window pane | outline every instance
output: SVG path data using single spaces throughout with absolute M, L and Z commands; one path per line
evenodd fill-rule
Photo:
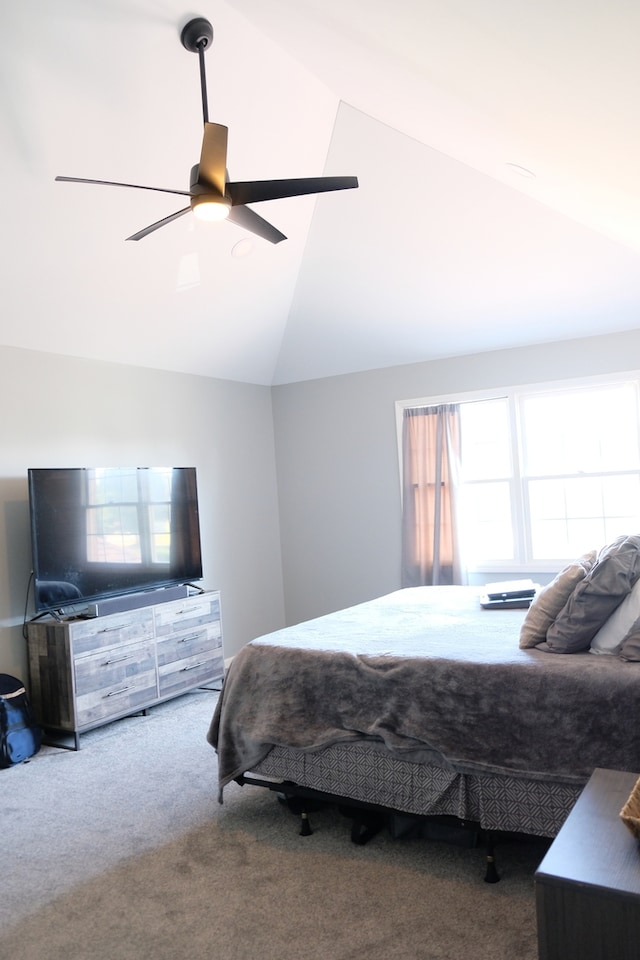
M 627 533 L 640 530 L 640 476 L 636 475 L 626 475 L 604 478 L 603 483 L 603 506 L 605 516 L 611 519 L 619 517 L 629 521 Z
M 564 481 L 566 504 L 566 515 L 573 518 L 585 518 L 602 517 L 604 512 L 603 497 L 603 478 L 589 477 L 571 478 Z
M 637 469 L 640 464 L 638 444 L 638 420 L 635 384 L 623 383 L 599 388 L 584 389 L 524 397 L 521 404 L 522 420 L 522 439 L 526 473 L 530 475 L 554 475 Z
M 603 493 L 605 525 L 605 542 L 609 542 L 619 536 L 640 532 L 640 475 L 630 475 L 605 478 L 603 485 Z
M 171 485 L 173 472 L 173 468 L 153 468 L 149 473 L 147 478 L 148 488 L 148 499 L 153 502 L 171 501 Z
M 508 482 L 462 485 L 462 547 L 466 562 L 472 565 L 482 560 L 512 560 L 514 556 L 514 546 L 511 511 L 510 488 Z
M 460 407 L 461 429 L 461 458 L 464 481 L 469 481 L 511 476 L 512 472 L 510 448 L 510 436 L 508 402 L 505 397 L 493 400 L 463 403 Z
M 139 564 L 141 560 L 141 544 L 138 526 L 138 516 L 136 507 L 116 506 L 95 507 L 87 509 L 87 557 L 91 562 L 112 563 L 132 563 Z
M 590 550 L 599 548 L 605 542 L 602 519 L 573 520 L 558 519 L 540 520 L 532 526 L 532 556 L 534 560 L 563 560 L 577 557 Z
M 135 471 L 123 469 L 109 468 L 97 468 L 87 472 L 88 494 L 89 503 L 94 504 L 120 502 L 136 502 L 138 498 L 137 480 Z
M 151 559 L 153 563 L 164 563 L 168 564 L 170 561 L 170 504 L 156 504 L 149 507 L 149 518 L 151 537 Z
M 620 476 L 588 477 L 551 480 L 531 480 L 528 484 L 533 559 L 570 558 L 609 542 L 620 535 L 640 530 L 640 478 L 636 475 Z
M 561 480 L 545 480 L 543 481 L 532 481 L 528 482 L 529 510 L 532 525 L 534 525 L 544 519 L 553 518 L 564 518 L 566 514 L 566 502 L 565 483 Z

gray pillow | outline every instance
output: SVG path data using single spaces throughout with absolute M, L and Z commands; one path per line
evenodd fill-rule
M 587 649 L 598 630 L 629 593 L 640 576 L 640 534 L 618 538 L 599 552 L 596 562 L 588 574 L 577 586 L 547 632 L 545 649 L 555 653 L 576 653 Z
M 638 618 L 623 640 L 620 648 L 619 655 L 622 660 L 631 661 L 640 661 L 640 618 Z
M 547 632 L 579 582 L 583 580 L 596 561 L 596 549 L 569 564 L 559 572 L 553 580 L 538 591 L 526 615 L 521 627 L 519 645 L 523 649 L 532 648 L 545 641 Z

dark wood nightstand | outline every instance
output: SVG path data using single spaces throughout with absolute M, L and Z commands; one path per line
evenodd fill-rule
M 640 774 L 602 769 L 596 769 L 535 874 L 539 960 L 637 960 L 640 956 L 640 845 L 620 819 L 619 814 Z

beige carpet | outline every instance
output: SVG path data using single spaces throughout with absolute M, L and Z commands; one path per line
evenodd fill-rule
M 0 902 L 0 956 L 17 960 L 197 960 L 261 958 L 265 960 L 391 960 L 395 958 L 428 960 L 537 960 L 533 874 L 547 847 L 543 841 L 505 843 L 496 848 L 502 881 L 495 885 L 484 884 L 484 852 L 429 840 L 392 838 L 384 831 L 362 848 L 350 843 L 350 822 L 332 807 L 312 814 L 313 836 L 299 837 L 297 820 L 266 789 L 233 785 L 226 790 L 224 806 L 216 803 L 215 754 L 204 740 L 216 695 L 199 692 L 85 736 L 80 753 L 47 748 L 29 763 L 0 773 L 0 806 L 3 828 L 3 878 Z

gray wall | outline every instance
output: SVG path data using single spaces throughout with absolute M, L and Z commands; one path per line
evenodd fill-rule
M 640 366 L 640 330 L 620 334 L 449 359 L 274 387 L 273 400 L 280 511 L 286 617 L 289 624 L 400 588 L 400 498 L 395 413 L 395 400 L 631 370 Z
M 197 467 L 205 587 L 221 589 L 225 656 L 230 658 L 248 639 L 283 625 L 284 614 L 271 400 L 269 388 L 0 347 L 0 398 L 3 414 L 0 427 L 0 671 L 27 678 L 22 626 L 31 561 L 28 513 L 27 468 L 36 467 L 103 465 L 180 465 Z
M 508 385 L 578 377 L 637 368 L 640 355 L 640 330 L 628 333 L 443 360 L 269 388 L 0 347 L 0 397 L 4 414 L 0 427 L 0 671 L 27 677 L 22 625 L 31 560 L 30 555 L 26 470 L 32 466 L 101 465 L 195 465 L 198 471 L 205 586 L 222 590 L 225 657 L 230 657 L 249 639 L 271 630 L 397 589 L 400 585 L 400 501 L 395 420 L 395 400 Z

